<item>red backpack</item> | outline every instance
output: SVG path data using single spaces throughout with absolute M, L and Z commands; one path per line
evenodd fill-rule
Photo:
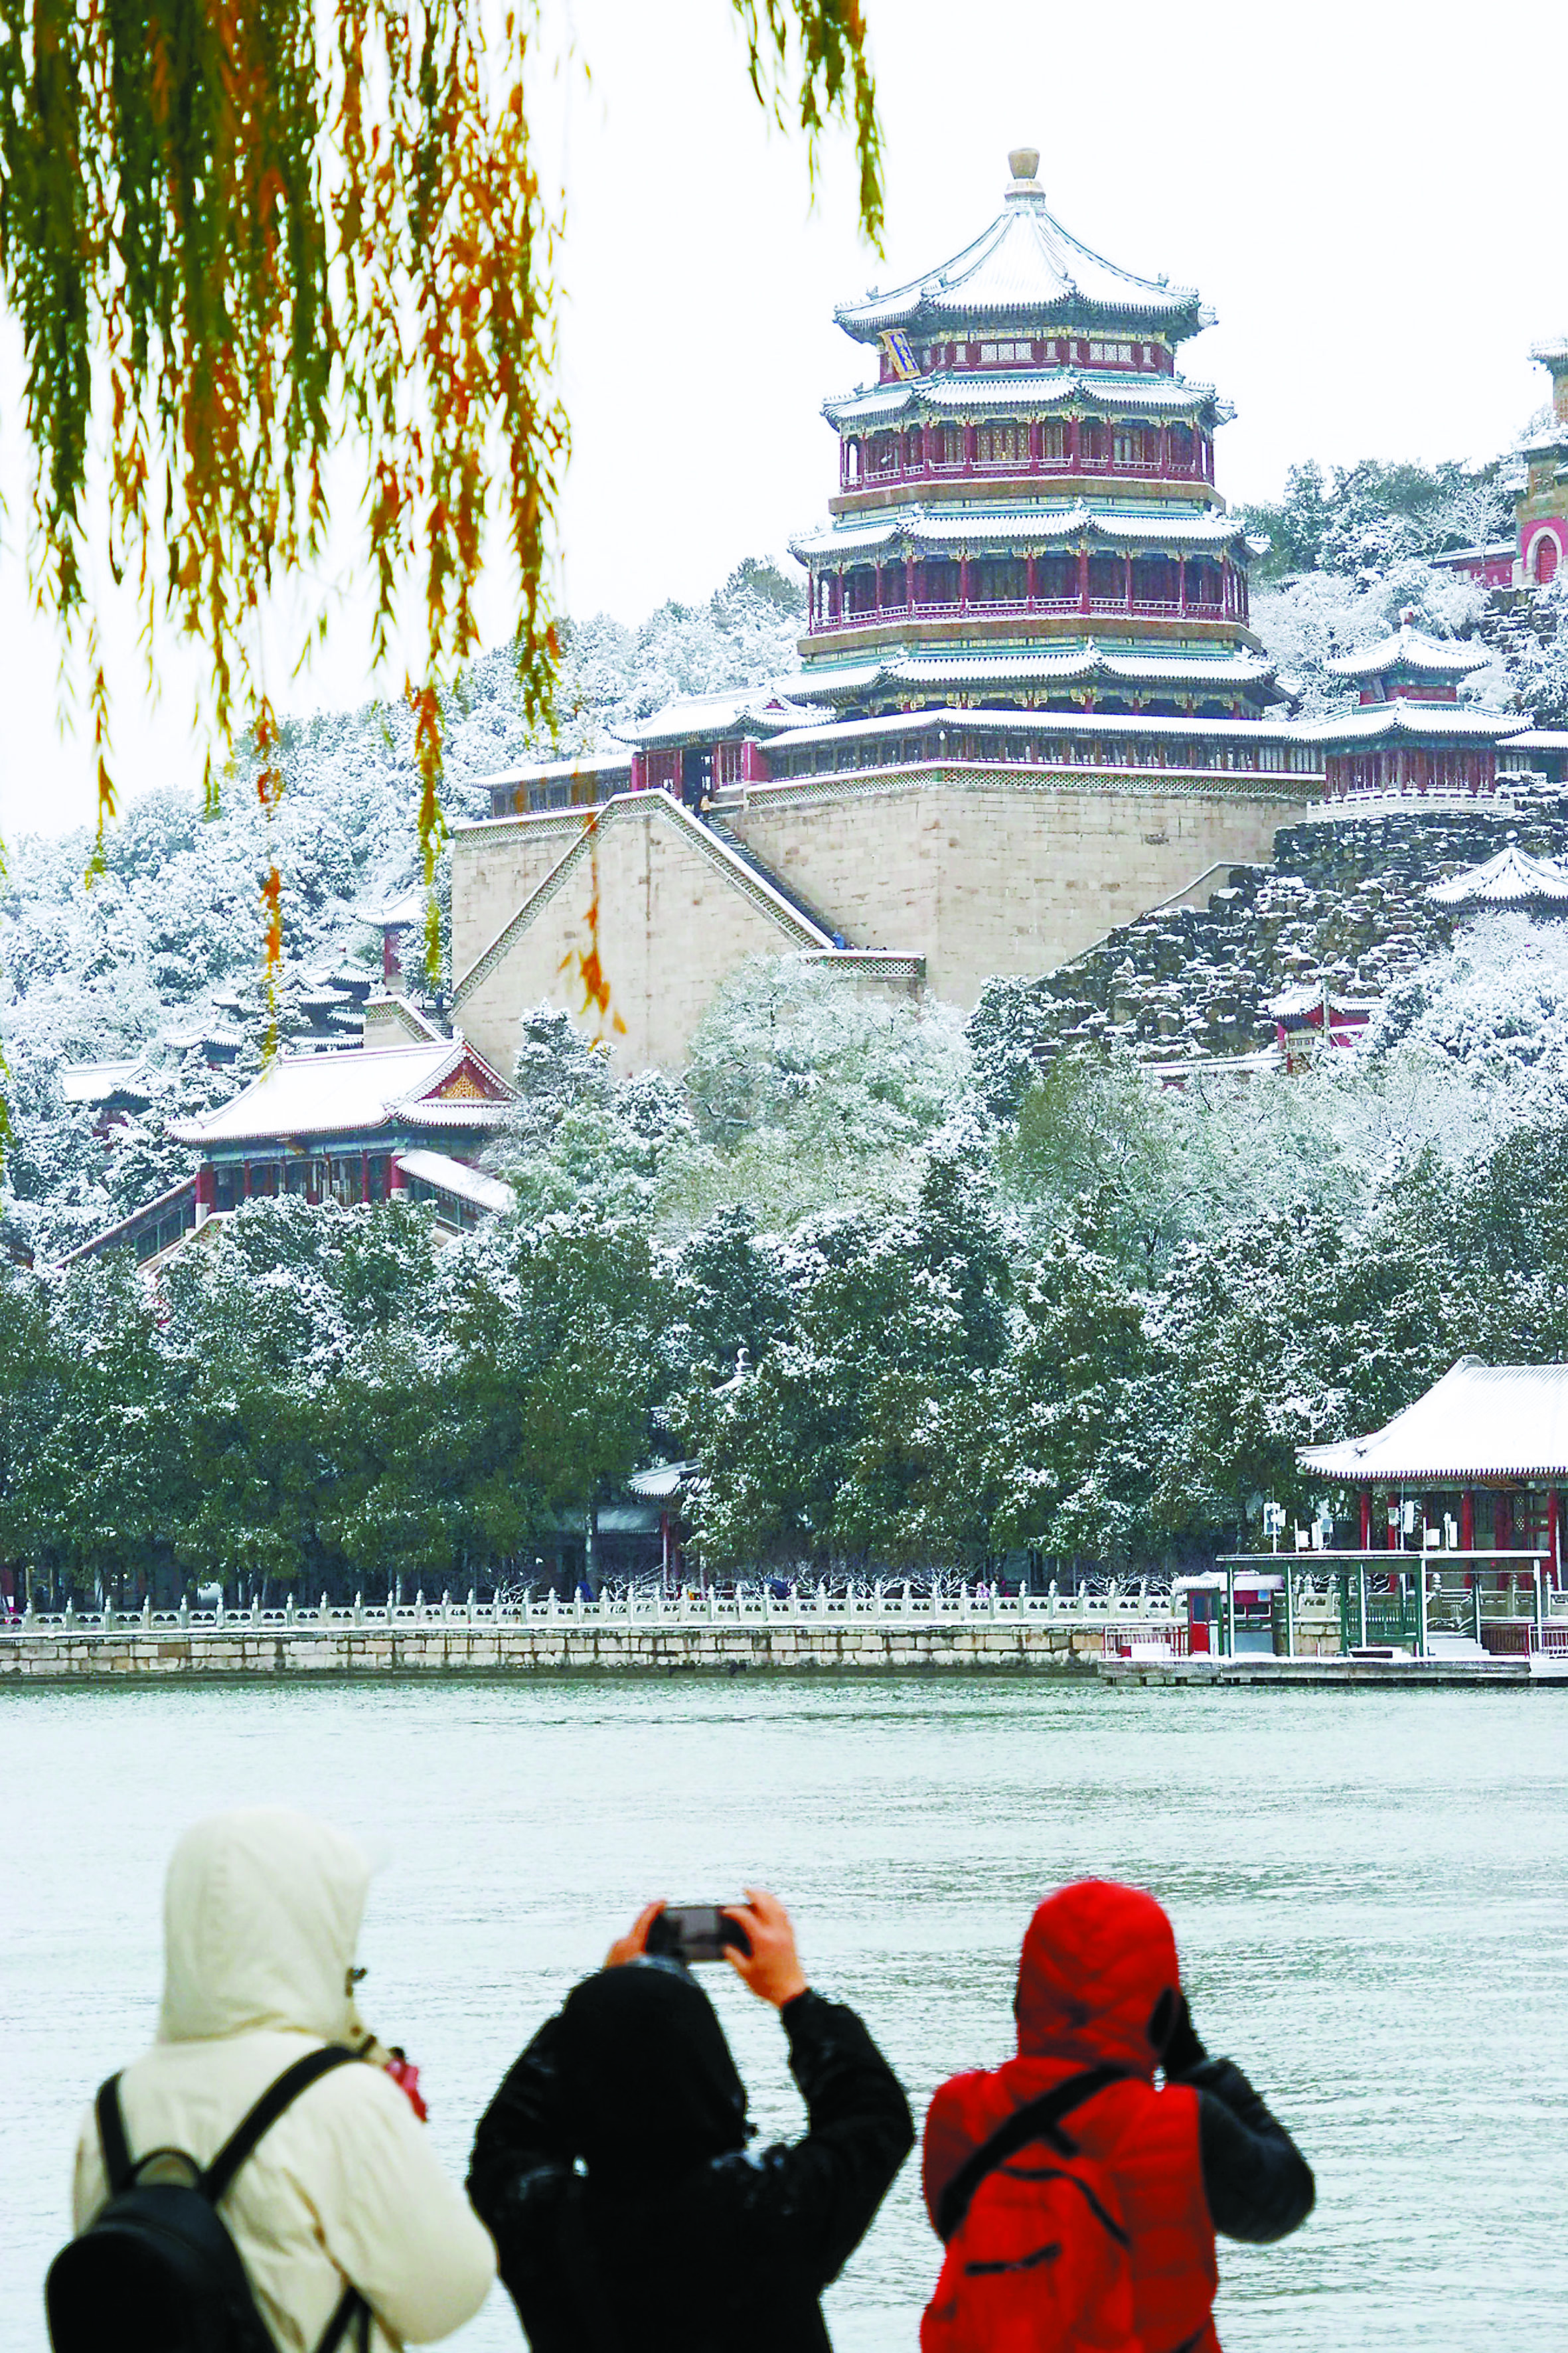
M 921 2353 L 1137 2353 L 1130 2237 L 1116 2186 L 1104 2168 L 1083 2155 L 1061 2127 L 1062 2118 L 1126 2075 L 1124 2070 L 1105 2066 L 1079 2073 L 1016 2112 L 966 2160 L 942 2193 L 935 2221 L 947 2252 L 938 2283 L 921 2323 Z

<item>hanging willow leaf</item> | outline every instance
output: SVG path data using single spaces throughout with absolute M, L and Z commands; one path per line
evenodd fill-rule
M 422 675 L 408 685 L 421 788 L 419 831 L 427 888 L 441 841 L 442 690 L 478 641 L 476 602 L 489 523 L 500 519 L 516 580 L 519 699 L 530 723 L 551 723 L 558 649 L 546 587 L 548 540 L 569 438 L 553 387 L 556 222 L 531 161 L 524 79 L 536 18 L 456 0 L 0 0 L 0 284 L 25 336 L 26 429 L 35 461 L 36 593 L 91 680 L 100 841 L 114 809 L 107 689 L 87 586 L 91 553 L 135 594 L 149 662 L 168 628 L 201 645 L 207 661 L 208 806 L 238 734 L 250 734 L 261 804 L 270 817 L 282 786 L 276 721 L 264 684 L 259 624 L 272 594 L 327 549 L 327 461 L 355 463 L 363 487 L 363 565 L 374 584 L 374 654 L 386 655 L 405 598 L 423 605 Z M 831 118 L 854 123 L 862 227 L 879 241 L 883 200 L 875 96 L 858 0 L 735 0 L 757 98 L 781 121 L 798 115 L 815 185 L 821 132 Z M 269 979 L 282 955 L 282 885 L 270 859 L 262 900 Z M 101 484 L 108 544 L 89 549 L 87 533 Z

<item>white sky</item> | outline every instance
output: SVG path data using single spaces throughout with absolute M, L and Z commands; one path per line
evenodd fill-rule
M 535 133 L 568 189 L 562 366 L 574 451 L 560 522 L 563 605 L 637 620 L 667 597 L 703 598 L 743 554 L 771 552 L 821 518 L 837 470 L 820 401 L 858 381 L 868 363 L 831 324 L 834 301 L 925 271 L 966 244 L 999 210 L 1010 144 L 1037 143 L 1047 199 L 1069 230 L 1128 268 L 1197 285 L 1220 322 L 1184 348 L 1186 373 L 1216 384 L 1240 412 L 1218 442 L 1219 488 L 1233 500 L 1276 496 L 1290 461 L 1489 456 L 1508 440 L 1549 389 L 1527 345 L 1568 327 L 1561 140 L 1540 97 L 1563 86 L 1568 16 L 1556 0 L 1499 0 L 1483 13 L 1443 0 L 1319 0 L 1310 8 L 1215 0 L 1182 11 L 1144 0 L 1098 9 L 1021 0 L 866 0 L 888 145 L 887 259 L 857 240 L 847 139 L 835 132 L 816 209 L 808 211 L 803 141 L 769 129 L 752 100 L 727 0 L 552 0 L 551 26 L 571 26 L 580 69 L 535 88 Z M 88 745 L 55 734 L 55 649 L 27 608 L 15 358 L 0 371 L 0 459 L 9 502 L 0 564 L 0 828 L 56 830 L 86 816 L 90 797 Z M 117 682 L 117 766 L 126 791 L 200 773 L 189 721 L 187 656 L 170 658 L 162 708 L 148 709 L 124 617 L 104 613 Z M 280 698 L 296 710 L 353 704 L 398 682 L 368 675 L 362 616 L 351 607 L 308 681 Z M 508 633 L 498 581 L 492 634 Z

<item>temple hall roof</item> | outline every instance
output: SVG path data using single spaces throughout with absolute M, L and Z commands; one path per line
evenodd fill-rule
M 1415 1483 L 1430 1481 L 1555 1476 L 1568 1472 L 1568 1366 L 1487 1366 L 1467 1356 L 1422 1397 L 1380 1430 L 1362 1438 L 1299 1451 L 1301 1465 L 1336 1481 Z
M 1568 907 L 1568 869 L 1552 860 L 1533 857 L 1510 841 L 1494 857 L 1431 888 L 1427 895 L 1435 903 L 1453 907 L 1522 907 L 1533 904 Z
M 384 1049 L 356 1048 L 320 1054 L 282 1055 L 239 1095 L 200 1120 L 170 1127 L 176 1140 L 205 1149 L 254 1141 L 357 1134 L 396 1125 L 469 1129 L 499 1125 L 512 1099 L 504 1082 L 471 1045 L 459 1039 Z
M 1022 149 L 1008 158 L 1014 174 L 1000 215 L 980 237 L 942 267 L 889 291 L 837 308 L 837 323 L 861 341 L 874 342 L 885 329 L 902 325 L 935 331 L 988 318 L 1083 317 L 1094 313 L 1120 322 L 1144 322 L 1179 338 L 1210 322 L 1195 290 L 1128 272 L 1074 238 L 1051 214 L 1035 178 L 1038 155 Z
M 1491 656 L 1487 649 L 1450 639 L 1442 641 L 1421 632 L 1406 620 L 1384 638 L 1351 655 L 1328 660 L 1326 667 L 1331 673 L 1351 681 L 1370 679 L 1401 668 L 1419 676 L 1454 680 L 1486 666 Z

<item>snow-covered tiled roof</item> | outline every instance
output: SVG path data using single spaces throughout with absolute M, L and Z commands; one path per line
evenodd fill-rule
M 809 706 L 792 703 L 771 686 L 731 690 L 679 698 L 646 718 L 623 723 L 617 732 L 641 745 L 652 746 L 680 742 L 692 737 L 714 738 L 743 727 L 765 735 L 795 724 L 808 723 L 814 714 Z
M 1175 335 L 1190 334 L 1208 322 L 1195 290 L 1142 278 L 1110 262 L 1073 237 L 1049 213 L 1043 191 L 1029 178 L 1014 178 L 1005 194 L 1003 211 L 984 233 L 946 264 L 896 289 L 836 308 L 836 320 L 847 332 L 868 342 L 893 325 L 942 327 L 990 319 L 1101 318 L 1118 322 L 1145 322 Z
M 364 1134 L 395 1124 L 472 1128 L 493 1126 L 503 1117 L 511 1099 L 509 1088 L 473 1047 L 460 1039 L 405 1046 L 280 1057 L 235 1099 L 199 1120 L 170 1128 L 176 1140 L 206 1148 L 256 1140 Z M 439 1092 L 467 1064 L 479 1094 L 443 1099 Z
M 515 1206 L 515 1197 L 510 1185 L 448 1156 L 419 1146 L 398 1154 L 399 1163 L 405 1175 L 429 1184 L 492 1214 L 504 1213 Z
M 140 1056 L 127 1060 L 86 1062 L 61 1066 L 58 1074 L 61 1094 L 67 1103 L 85 1106 L 101 1103 L 120 1093 L 130 1092 L 150 1102 L 151 1091 L 144 1061 Z
M 1095 505 L 1079 499 L 1072 501 L 1030 501 L 1016 504 L 956 507 L 913 505 L 880 521 L 844 521 L 789 543 L 799 560 L 868 553 L 897 544 L 945 547 L 1087 539 L 1123 547 L 1226 549 L 1247 543 L 1243 521 L 1205 510 L 1170 506 Z
M 488 774 L 478 780 L 482 790 L 505 789 L 523 783 L 591 776 L 617 771 L 629 775 L 631 756 L 628 751 L 613 746 L 605 749 L 586 752 L 569 759 L 525 764 L 501 772 Z
M 1415 1483 L 1428 1481 L 1559 1476 L 1568 1472 L 1568 1366 L 1488 1366 L 1469 1356 L 1462 1358 L 1424 1396 L 1382 1429 L 1363 1438 L 1299 1451 L 1302 1466 L 1335 1480 Z
M 1359 706 L 1348 712 L 1301 724 L 1302 734 L 1320 744 L 1358 745 L 1397 738 L 1412 741 L 1457 741 L 1502 744 L 1519 734 L 1524 723 L 1519 715 L 1482 711 L 1451 702 L 1396 697 L 1389 702 Z
M 1216 422 L 1230 420 L 1235 410 L 1218 399 L 1214 387 L 1187 382 L 1183 378 L 1128 371 L 1044 368 L 1026 370 L 942 373 L 869 388 L 824 402 L 822 414 L 837 427 L 882 424 L 913 411 L 921 415 L 1013 409 L 1043 410 L 1070 401 L 1089 408 L 1122 415 L 1193 415 L 1212 410 Z
M 1514 907 L 1542 903 L 1568 906 L 1568 870 L 1553 860 L 1534 857 L 1510 841 L 1496 856 L 1430 888 L 1427 895 L 1434 902 L 1447 906 Z
M 1399 667 L 1421 676 L 1447 679 L 1459 678 L 1485 666 L 1491 658 L 1488 649 L 1450 639 L 1439 641 L 1403 621 L 1397 629 L 1375 644 L 1349 656 L 1330 659 L 1325 665 L 1329 672 L 1350 681 L 1370 679 Z
M 1145 714 L 978 710 L 935 705 L 917 712 L 898 712 L 795 731 L 776 739 L 771 749 L 779 754 L 850 741 L 898 739 L 921 733 L 952 728 L 981 734 L 1026 730 L 1034 738 L 1058 734 L 1147 737 L 1172 740 L 1287 743 L 1297 739 L 1292 721 L 1247 717 L 1226 721 Z
M 1263 658 L 1226 648 L 1209 654 L 1123 652 L 1091 639 L 1083 644 L 1024 652 L 960 652 L 909 655 L 878 666 L 836 671 L 828 668 L 811 673 L 813 694 L 825 702 L 857 698 L 879 687 L 890 691 L 900 685 L 994 686 L 1074 683 L 1096 678 L 1143 684 L 1163 681 L 1215 690 L 1235 690 L 1255 686 L 1272 677 L 1271 666 Z
M 663 1501 L 678 1493 L 685 1482 L 701 1468 L 700 1461 L 691 1460 L 652 1468 L 631 1474 L 626 1483 L 629 1492 L 644 1499 Z

